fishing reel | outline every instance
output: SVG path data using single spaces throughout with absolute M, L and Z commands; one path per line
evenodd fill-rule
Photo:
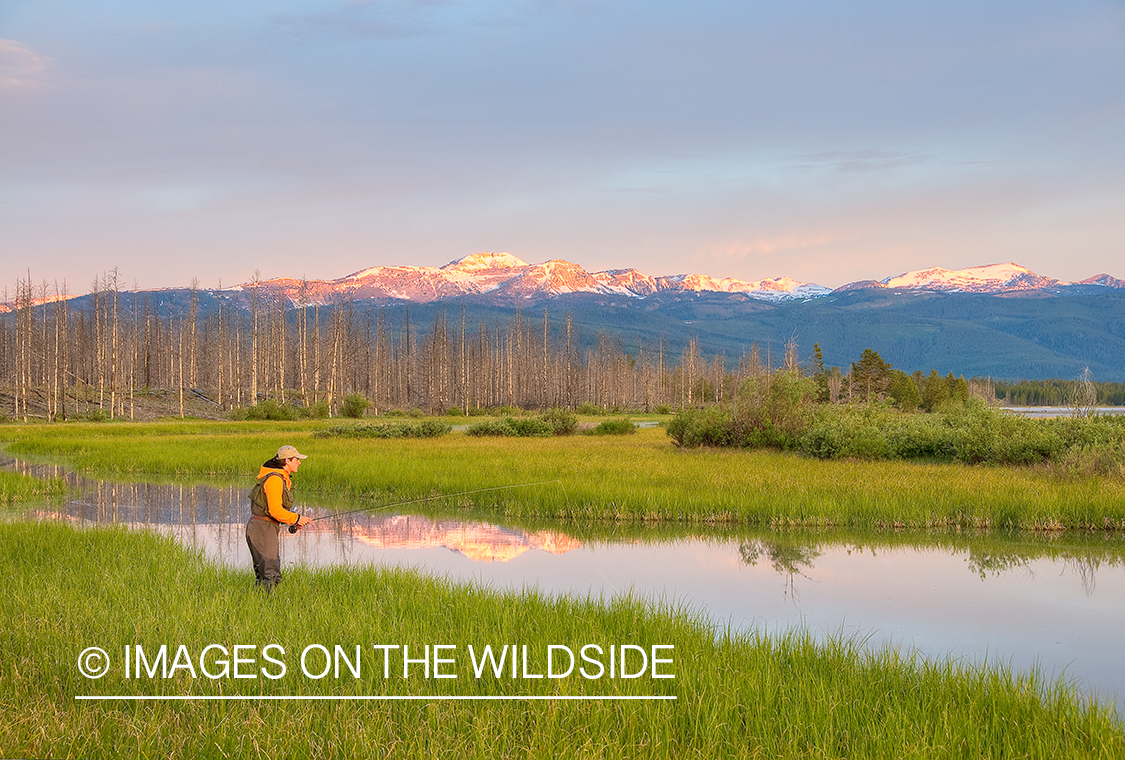
M 299 521 L 301 516 L 298 512 L 298 522 L 288 525 L 288 532 L 291 534 L 296 534 L 299 529 Z

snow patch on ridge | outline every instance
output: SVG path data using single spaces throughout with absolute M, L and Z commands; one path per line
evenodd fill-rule
M 644 298 L 659 293 L 739 293 L 758 300 L 777 302 L 815 298 L 834 292 L 829 288 L 784 277 L 747 281 L 696 274 L 682 274 L 654 277 L 630 268 L 589 273 L 579 265 L 559 258 L 531 265 L 506 252 L 479 252 L 457 259 L 439 268 L 427 266 L 376 266 L 335 281 L 308 281 L 307 303 L 325 303 L 342 293 L 351 298 L 393 298 L 416 302 L 431 302 L 460 296 L 489 294 L 492 298 L 526 300 L 575 293 L 590 293 L 617 297 Z M 997 293 L 1043 289 L 1074 285 L 1036 274 L 1015 263 L 1001 263 L 956 270 L 934 267 L 889 277 L 881 281 L 867 280 L 844 285 L 836 291 L 888 288 L 919 291 Z M 280 277 L 259 285 L 295 300 L 303 282 Z M 1076 284 L 1120 288 L 1125 282 L 1106 275 L 1099 275 Z M 230 290 L 246 289 L 245 283 Z
M 656 278 L 658 289 L 703 292 L 742 293 L 761 300 L 780 301 L 813 297 L 830 293 L 831 289 L 811 283 L 805 283 L 784 277 L 750 282 L 731 278 L 715 279 L 705 275 L 691 274 L 681 274 L 668 277 Z
M 949 270 L 939 267 L 909 272 L 880 281 L 884 286 L 892 288 L 934 290 L 949 292 L 999 292 L 1011 290 L 1030 290 L 1068 283 L 1037 275 L 1024 267 L 1013 263 L 999 263 L 956 270 Z
M 469 273 L 501 269 L 510 270 L 528 267 L 527 263 L 507 252 L 481 252 L 468 255 L 453 261 L 440 268 L 444 272 L 462 272 Z

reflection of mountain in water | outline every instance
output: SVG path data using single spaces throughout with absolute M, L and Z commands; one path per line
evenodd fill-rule
M 68 502 L 64 513 L 37 510 L 27 515 L 34 519 L 59 519 L 71 522 L 108 523 L 148 526 L 166 526 L 195 532 L 207 526 L 224 534 L 224 543 L 240 544 L 241 528 L 249 514 L 245 487 L 115 482 L 85 479 L 57 465 L 35 465 L 9 460 L 0 465 L 36 477 L 63 477 L 70 488 L 83 492 L 81 497 Z M 379 549 L 410 549 L 443 548 L 456 552 L 474 561 L 507 562 L 533 549 L 560 555 L 583 546 L 581 542 L 557 531 L 545 530 L 533 532 L 486 523 L 451 520 L 435 520 L 413 515 L 351 515 L 341 520 L 317 521 L 305 530 L 309 533 L 333 533 Z
M 553 531 L 540 531 L 533 533 L 486 523 L 436 520 L 410 515 L 394 515 L 375 518 L 341 529 L 364 544 L 381 549 L 416 549 L 440 547 L 454 551 L 476 561 L 507 562 L 532 549 L 561 554 L 581 547 L 583 543 L 564 534 Z

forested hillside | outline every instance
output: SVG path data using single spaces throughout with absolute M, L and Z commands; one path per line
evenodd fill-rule
M 423 304 L 338 298 L 331 303 L 294 303 L 253 287 L 231 291 L 194 288 L 133 293 L 107 275 L 80 299 L 53 299 L 49 288 L 21 286 L 9 312 L 0 316 L 0 402 L 5 414 L 23 416 L 34 406 L 42 416 L 58 418 L 100 410 L 110 417 L 127 416 L 138 392 L 156 389 L 201 398 L 218 410 L 250 405 L 265 397 L 334 409 L 348 393 L 362 393 L 379 409 L 417 407 L 429 412 L 505 405 L 539 407 L 593 404 L 607 408 L 681 407 L 722 398 L 741 376 L 786 365 L 811 367 L 813 344 L 819 345 L 824 367 L 839 367 L 844 374 L 871 347 L 895 370 L 1011 381 L 1058 379 L 1054 386 L 1000 384 L 996 391 L 1014 403 L 1059 403 L 1060 388 L 1088 369 L 1102 383 L 1102 402 L 1115 403 L 1111 382 L 1125 380 L 1125 295 L 1115 290 L 1064 297 L 850 291 L 801 302 L 769 303 L 739 294 L 656 295 L 645 299 L 580 294 L 529 303 L 526 308 L 500 307 L 469 298 Z

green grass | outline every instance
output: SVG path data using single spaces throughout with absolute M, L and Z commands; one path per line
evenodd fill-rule
M 315 495 L 367 499 L 373 503 L 531 482 L 553 481 L 546 485 L 477 494 L 448 502 L 453 507 L 480 510 L 504 519 L 733 524 L 764 526 L 822 525 L 864 527 L 944 527 L 1124 530 L 1125 526 L 1125 481 L 1117 477 L 1063 475 L 1044 468 L 888 461 L 818 460 L 775 451 L 678 450 L 659 429 L 643 429 L 630 436 L 479 439 L 456 433 L 433 440 L 350 440 L 313 438 L 329 423 L 193 423 L 6 426 L 0 432 L 11 455 L 64 462 L 83 472 L 110 477 L 245 483 L 280 444 L 293 443 L 310 456 L 298 475 L 299 499 Z
M 7 505 L 41 499 L 47 497 L 62 495 L 65 491 L 65 486 L 61 479 L 42 480 L 18 473 L 0 471 L 0 505 Z
M 480 590 L 406 572 L 356 568 L 290 572 L 277 593 L 267 597 L 253 588 L 249 573 L 216 567 L 164 537 L 121 529 L 76 530 L 62 524 L 9 524 L 0 569 L 12 590 L 0 603 L 0 753 L 5 756 L 270 757 L 925 757 L 1118 757 L 1125 753 L 1125 732 L 1112 711 L 1085 702 L 1069 687 L 995 669 L 918 661 L 890 650 L 868 654 L 856 640 L 817 644 L 800 632 L 778 639 L 712 631 L 693 615 L 629 599 L 601 602 Z M 312 680 L 300 674 L 298 653 L 307 645 L 435 644 L 527 644 L 533 653 L 548 644 L 615 643 L 674 644 L 674 680 L 474 679 L 462 654 L 453 680 L 382 678 L 382 668 L 364 668 L 361 678 Z M 99 646 L 118 658 L 126 645 L 185 647 L 196 654 L 209 644 L 264 644 L 282 643 L 290 671 L 283 679 L 191 679 L 184 671 L 170 679 L 123 679 L 119 663 L 103 680 L 86 680 L 77 670 L 77 657 L 86 647 Z M 665 694 L 678 697 L 675 702 L 79 702 L 77 694 L 210 695 L 219 694 L 290 695 L 404 694 L 441 695 Z

